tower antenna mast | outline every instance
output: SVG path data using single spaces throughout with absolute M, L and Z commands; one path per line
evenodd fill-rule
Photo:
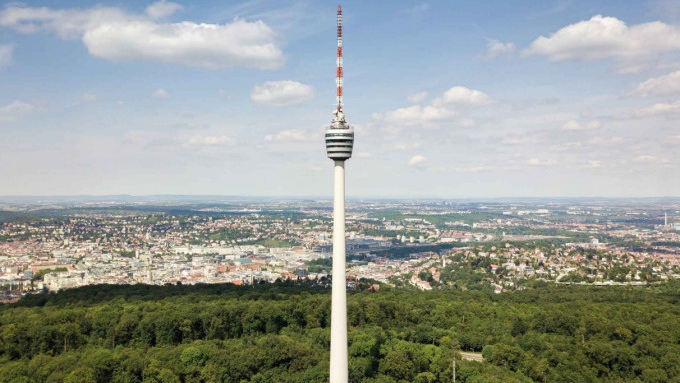
M 343 105 L 343 58 L 342 35 L 342 9 L 340 5 L 338 5 L 337 14 L 337 57 L 336 62 L 337 66 L 336 71 L 336 94 L 337 112 L 341 113 Z

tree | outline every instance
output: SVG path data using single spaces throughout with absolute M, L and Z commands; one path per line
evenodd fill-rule
M 94 369 L 86 367 L 78 367 L 72 371 L 64 378 L 63 383 L 98 383 L 98 381 Z

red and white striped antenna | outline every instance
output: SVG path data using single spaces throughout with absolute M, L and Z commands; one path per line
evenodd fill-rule
M 336 81 L 336 88 L 337 86 L 336 94 L 337 112 L 342 112 L 343 102 L 342 98 L 343 96 L 343 63 L 342 40 L 342 9 L 340 5 L 338 5 L 337 14 L 337 58 Z

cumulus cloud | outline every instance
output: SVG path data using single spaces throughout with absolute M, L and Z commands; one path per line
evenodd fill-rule
M 666 75 L 649 79 L 641 83 L 634 89 L 627 93 L 627 95 L 632 96 L 646 97 L 653 96 L 672 96 L 680 94 L 680 71 L 676 71 Z
M 508 146 L 527 145 L 531 145 L 539 143 L 540 141 L 536 134 L 526 134 L 508 133 L 500 137 L 500 144 Z M 493 142 L 499 142 L 494 137 Z
M 535 158 L 531 158 L 528 160 L 528 164 L 532 166 L 551 166 L 555 164 L 556 163 L 552 160 L 542 160 L 538 158 L 534 157 Z
M 419 167 L 423 165 L 425 164 L 423 163 L 427 160 L 425 156 L 421 155 L 415 155 L 409 160 L 408 165 L 412 167 Z
M 0 121 L 7 120 L 12 120 L 22 115 L 28 114 L 38 110 L 38 107 L 32 104 L 17 100 L 5 105 L 0 107 Z
M 459 110 L 462 110 L 486 105 L 492 102 L 491 97 L 480 91 L 475 90 L 460 86 L 456 86 L 451 88 L 435 99 L 427 105 L 414 105 L 397 109 L 383 113 L 375 113 L 371 116 L 373 120 L 386 122 L 394 126 L 413 126 L 420 125 L 426 127 L 435 127 L 442 121 L 452 120 L 459 115 Z M 461 120 L 461 127 L 471 127 L 475 125 L 475 121 L 469 118 Z M 418 93 L 409 98 L 409 101 L 424 99 L 424 97 Z
M 22 114 L 34 111 L 37 109 L 34 105 L 21 101 L 17 100 L 0 108 L 0 113 Z
M 264 140 L 270 142 L 300 142 L 316 140 L 318 138 L 311 133 L 300 130 L 292 129 L 290 130 L 284 130 L 279 132 L 275 134 L 269 134 L 264 137 Z
M 549 151 L 554 152 L 566 152 L 578 149 L 582 146 L 582 142 L 569 142 L 565 143 L 551 145 L 549 148 Z
M 432 105 L 451 105 L 474 106 L 481 106 L 489 104 L 492 102 L 491 97 L 485 93 L 480 91 L 461 86 L 454 86 L 445 92 L 441 97 L 434 100 Z
M 427 98 L 428 94 L 427 92 L 423 91 L 424 92 L 419 92 L 408 96 L 407 99 L 409 102 L 414 103 L 416 104 L 421 103 Z
M 260 86 L 255 86 L 251 94 L 251 100 L 256 103 L 264 105 L 281 106 L 294 106 L 303 104 L 314 99 L 315 95 L 314 89 L 310 86 L 294 81 L 287 80 L 285 81 L 269 81 Z
M 188 141 L 189 146 L 230 146 L 234 144 L 234 140 L 224 134 L 219 136 L 197 136 L 191 137 Z
M 97 95 L 93 93 L 87 93 L 82 97 L 82 101 L 86 103 L 89 103 L 96 102 L 98 99 Z
M 10 65 L 12 61 L 13 50 L 13 46 L 11 45 L 0 45 L 0 68 L 5 67 Z
M 680 102 L 674 102 L 670 103 L 658 103 L 642 108 L 638 109 L 633 115 L 638 118 L 642 118 L 649 117 L 657 115 L 675 115 L 680 113 Z
M 588 144 L 592 145 L 601 146 L 616 146 L 621 144 L 625 141 L 623 137 L 617 136 L 613 136 L 615 137 L 595 137 L 589 140 Z
M 410 142 L 408 143 L 396 143 L 389 146 L 390 150 L 402 150 L 400 151 L 418 149 L 423 145 L 421 143 L 415 142 Z
M 157 90 L 152 94 L 153 99 L 154 98 L 169 98 L 169 94 L 163 89 L 161 88 Z
M 633 158 L 634 163 L 635 162 L 654 162 L 656 159 L 656 157 L 649 155 L 639 155 Z
M 456 167 L 452 169 L 456 172 L 465 173 L 476 173 L 480 172 L 493 170 L 493 168 L 489 166 L 485 166 L 481 165 L 480 166 L 460 167 Z
M 571 120 L 564 124 L 562 129 L 568 131 L 592 130 L 601 128 L 602 124 L 598 121 L 595 120 L 585 123 L 574 120 Z
M 0 26 L 11 28 L 21 33 L 35 33 L 40 32 L 53 33 L 63 39 L 81 39 L 92 56 L 115 62 L 140 60 L 168 62 L 174 64 L 215 69 L 231 67 L 247 67 L 263 69 L 277 69 L 283 65 L 283 55 L 275 40 L 275 32 L 262 21 L 248 22 L 240 19 L 224 24 L 195 23 L 188 21 L 177 23 L 160 23 L 154 19 L 178 9 L 169 2 L 153 3 L 144 15 L 129 14 L 118 8 L 98 6 L 86 9 L 74 9 L 56 10 L 45 7 L 37 8 L 10 5 L 0 12 Z
M 481 57 L 484 59 L 491 59 L 503 54 L 508 54 L 512 53 L 516 50 L 516 46 L 512 42 L 504 43 L 495 39 L 487 39 L 487 53 Z
M 422 124 L 427 125 L 456 116 L 457 112 L 440 107 L 428 106 L 422 107 L 419 105 L 413 105 L 415 106 L 401 108 L 388 112 L 383 115 L 376 116 L 387 122 L 402 125 L 409 126 Z
M 569 25 L 559 30 L 548 37 L 540 36 L 524 51 L 524 55 L 540 55 L 545 56 L 551 61 L 576 60 L 598 60 L 608 58 L 638 62 L 655 58 L 662 54 L 680 50 L 680 27 L 657 21 L 628 26 L 622 21 L 614 17 L 605 17 L 597 15 L 588 20 Z M 627 70 L 632 71 L 640 68 L 631 65 Z
M 184 9 L 180 4 L 163 0 L 151 4 L 146 8 L 146 14 L 153 19 L 159 19 L 167 17 L 173 14 L 178 11 Z

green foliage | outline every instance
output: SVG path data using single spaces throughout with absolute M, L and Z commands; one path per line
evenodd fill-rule
M 66 272 L 69 270 L 65 267 L 56 267 L 56 268 L 49 269 L 51 268 L 43 269 L 39 270 L 38 272 L 33 275 L 33 281 L 43 280 L 45 275 L 52 272 Z
M 135 258 L 136 252 L 134 251 L 120 251 L 119 254 L 119 256 L 129 258 Z
M 320 258 L 306 262 L 307 266 L 307 271 L 310 273 L 318 273 L 322 271 L 330 271 L 332 267 L 332 258 Z
M 169 286 L 92 286 L 56 294 L 28 297 L 13 305 L 0 306 L 0 382 L 103 382 L 124 383 L 165 382 L 180 383 L 203 382 L 328 382 L 330 334 L 330 290 L 301 285 L 271 284 L 245 288 L 229 285 Z M 630 287 L 554 286 L 505 294 L 455 290 L 423 292 L 395 289 L 372 292 L 352 292 L 348 294 L 349 341 L 349 382 L 400 382 L 451 383 L 453 357 L 460 351 L 481 351 L 486 363 L 457 360 L 457 382 L 670 382 L 680 380 L 680 282 L 670 282 L 646 288 Z

